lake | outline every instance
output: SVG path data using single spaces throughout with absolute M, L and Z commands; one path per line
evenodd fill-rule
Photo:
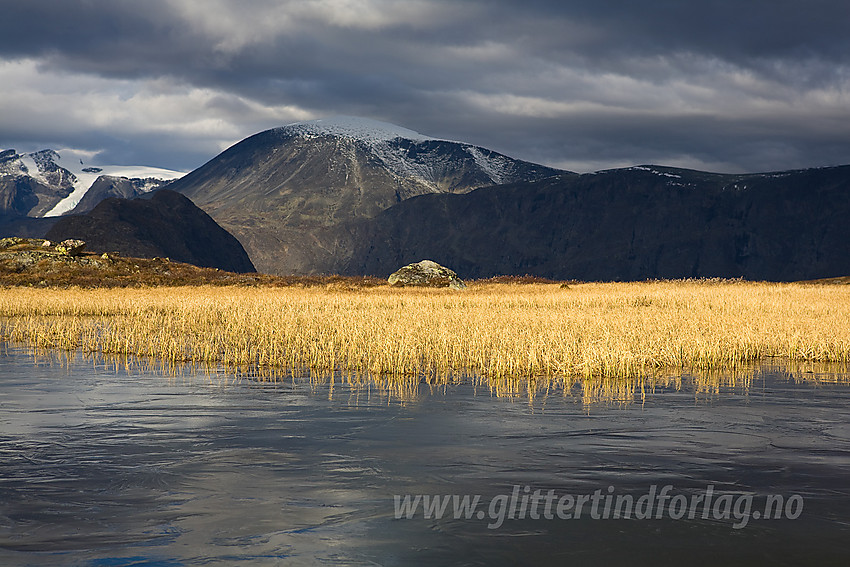
M 648 385 L 642 395 L 592 398 L 573 389 L 536 387 L 533 398 L 520 388 L 512 395 L 498 395 L 482 381 L 460 380 L 445 386 L 414 384 L 401 393 L 366 382 L 354 386 L 340 379 L 296 377 L 270 383 L 218 372 L 184 370 L 176 376 L 132 364 L 59 354 L 49 355 L 0 344 L 0 565 L 163 566 L 223 564 L 253 565 L 563 565 L 571 563 L 617 565 L 848 565 L 850 554 L 850 376 L 763 366 L 743 381 L 705 389 L 699 376 Z

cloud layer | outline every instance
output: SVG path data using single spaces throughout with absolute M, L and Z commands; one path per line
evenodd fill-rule
M 163 0 L 11 1 L 0 1 L 0 148 L 72 147 L 100 152 L 99 160 L 191 170 L 236 141 L 265 128 L 335 114 L 351 114 L 393 122 L 429 135 L 472 142 L 524 159 L 580 171 L 644 163 L 657 163 L 721 171 L 760 171 L 850 163 L 850 34 L 845 33 L 850 10 L 844 0 L 767 0 L 698 2 L 571 1 L 311 0 Z

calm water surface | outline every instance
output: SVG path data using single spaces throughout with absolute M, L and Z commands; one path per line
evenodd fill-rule
M 271 385 L 201 372 L 176 378 L 77 358 L 65 363 L 18 348 L 3 346 L 0 350 L 0 565 L 166 566 L 224 564 L 251 565 L 850 565 L 850 385 L 793 379 L 779 370 L 763 369 L 747 388 L 723 388 L 713 395 L 696 394 L 692 388 L 656 388 L 633 404 L 587 403 L 567 395 L 497 397 L 486 387 L 468 383 L 436 389 L 422 383 L 415 395 L 403 401 L 376 388 L 350 388 L 299 380 Z M 452 499 L 441 518 L 425 518 L 421 499 L 411 518 L 396 519 L 396 503 L 419 496 L 480 496 L 470 518 L 454 518 Z M 655 502 L 650 518 L 615 519 L 603 509 L 606 495 Z M 783 497 L 781 519 L 757 519 L 770 495 Z M 597 510 L 587 500 L 578 519 L 569 501 L 597 493 Z M 713 506 L 689 508 L 712 486 Z M 659 519 L 657 493 L 669 484 Z M 688 509 L 669 507 L 674 496 Z

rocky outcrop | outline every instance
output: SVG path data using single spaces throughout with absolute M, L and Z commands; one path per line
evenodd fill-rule
M 0 251 L 4 250 L 23 243 L 27 242 L 27 238 L 17 237 L 6 237 L 0 239 Z
M 280 277 L 254 273 L 234 273 L 214 268 L 204 268 L 163 258 L 148 258 L 126 257 L 111 253 L 98 254 L 84 251 L 80 255 L 70 256 L 59 251 L 55 243 L 39 238 L 8 237 L 0 239 L 0 287 L 15 286 L 66 288 L 70 287 L 93 288 L 212 285 L 321 287 L 329 290 L 348 291 L 387 285 L 384 279 L 358 277 L 348 278 L 340 276 Z
M 395 287 L 415 286 L 420 287 L 445 287 L 453 289 L 466 289 L 466 285 L 457 275 L 454 271 L 429 260 L 423 260 L 417 263 L 410 264 L 399 269 L 388 277 L 388 283 Z
M 108 259 L 89 254 L 84 254 L 85 242 L 78 240 L 69 240 L 56 244 L 48 240 L 38 238 L 9 237 L 0 239 L 0 274 L 9 273 L 19 274 L 25 272 L 35 270 L 44 273 L 55 272 L 60 269 L 70 266 L 99 269 L 108 263 Z

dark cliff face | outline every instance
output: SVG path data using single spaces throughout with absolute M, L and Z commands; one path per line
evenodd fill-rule
M 604 280 L 640 280 L 649 278 L 736 277 L 758 280 L 788 281 L 839 276 L 850 272 L 850 166 L 761 175 L 721 175 L 659 167 L 634 168 L 481 189 L 465 195 L 426 195 L 399 204 L 370 220 L 351 227 L 351 261 L 337 266 L 342 273 L 385 275 L 401 266 L 425 257 L 451 267 L 463 278 L 479 278 L 502 274 L 528 274 L 559 279 Z
M 0 216 L 21 216 L 40 217 L 50 210 L 62 199 L 71 194 L 72 188 L 49 186 L 29 176 L 7 176 L 0 176 Z
M 39 200 L 33 187 L 34 183 L 32 179 L 24 176 L 15 177 L 9 176 L 0 177 L 0 215 L 7 216 L 25 216 L 38 205 Z
M 212 267 L 234 272 L 254 272 L 255 268 L 238 240 L 221 227 L 186 197 L 172 191 L 160 190 L 146 198 L 130 200 L 111 198 L 102 201 L 91 211 L 83 215 L 74 215 L 60 218 L 44 237 L 54 242 L 76 237 L 87 242 L 87 250 L 99 252 L 117 252 L 121 255 L 146 258 L 163 257 L 204 267 Z

